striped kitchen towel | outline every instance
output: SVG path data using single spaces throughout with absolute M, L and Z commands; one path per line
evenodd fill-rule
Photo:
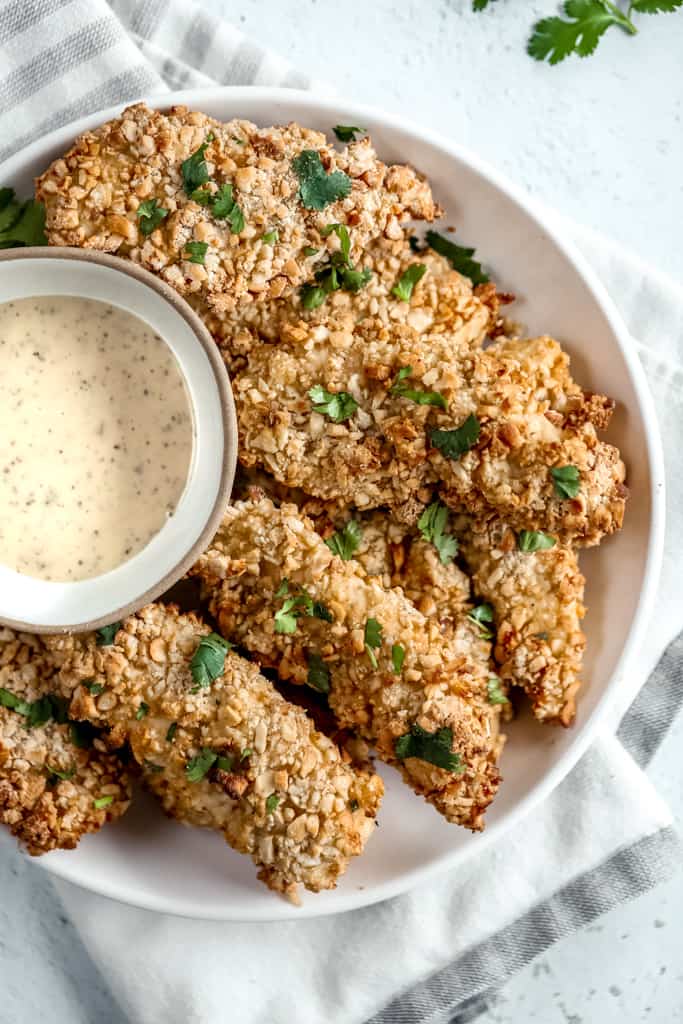
M 566 224 L 620 305 L 655 392 L 671 482 L 666 556 L 656 623 L 623 691 L 633 702 L 617 728 L 617 720 L 539 810 L 453 876 L 443 876 L 399 898 L 336 918 L 264 925 L 184 921 L 140 911 L 57 883 L 13 851 L 0 856 L 3 1021 L 19 1021 L 42 1014 L 46 1020 L 96 1020 L 102 1024 L 216 1024 L 230 1018 L 251 1024 L 443 1024 L 473 1020 L 508 976 L 565 934 L 670 876 L 682 854 L 669 814 L 643 772 L 680 707 L 683 639 L 672 640 L 683 626 L 683 597 L 677 576 L 683 533 L 683 473 L 670 471 L 677 463 L 683 414 L 683 292 L 597 235 Z M 187 0 L 0 0 L 0 161 L 49 130 L 109 105 L 180 88 L 256 84 L 309 88 L 310 79 Z M 73 978 L 77 988 L 73 1015 L 66 1014 Z M 23 963 L 23 984 L 14 984 L 14 964 Z

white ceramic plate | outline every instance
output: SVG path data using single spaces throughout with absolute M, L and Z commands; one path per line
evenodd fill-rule
M 438 871 L 453 869 L 481 851 L 532 810 L 568 773 L 592 738 L 643 633 L 658 576 L 663 534 L 663 465 L 655 415 L 644 376 L 616 308 L 579 253 L 551 229 L 526 198 L 496 172 L 456 144 L 381 112 L 288 90 L 223 88 L 151 97 L 150 106 L 182 103 L 224 120 L 238 116 L 266 125 L 294 120 L 329 133 L 335 123 L 367 126 L 383 160 L 410 162 L 427 174 L 446 212 L 443 224 L 457 224 L 459 240 L 475 245 L 499 286 L 519 296 L 511 314 L 528 325 L 529 333 L 549 333 L 560 339 L 572 355 L 575 374 L 587 389 L 606 390 L 619 404 L 608 438 L 620 446 L 627 463 L 631 495 L 623 532 L 581 557 L 587 580 L 587 653 L 577 721 L 571 730 L 540 727 L 525 715 L 512 724 L 502 763 L 504 783 L 487 816 L 486 832 L 478 836 L 449 825 L 402 784 L 394 770 L 381 768 L 387 790 L 376 833 L 363 856 L 355 860 L 335 891 L 313 896 L 305 893 L 303 907 L 295 909 L 258 884 L 251 861 L 229 850 L 218 836 L 168 823 L 148 798 L 142 797 L 120 823 L 84 840 L 76 851 L 51 853 L 39 861 L 48 871 L 96 892 L 149 909 L 195 917 L 231 920 L 279 920 L 340 912 L 376 902 L 406 890 Z M 76 135 L 119 113 L 119 106 L 65 127 L 32 145 L 0 167 L 0 183 L 29 194 L 33 178 L 70 145 Z

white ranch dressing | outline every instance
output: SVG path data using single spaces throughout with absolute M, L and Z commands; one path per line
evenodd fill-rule
M 97 576 L 122 564 L 146 546 L 176 508 L 188 477 L 194 442 L 192 411 L 182 375 L 169 346 L 140 318 L 107 303 L 71 296 L 26 298 L 0 304 L 0 561 L 21 573 L 46 580 L 75 581 Z

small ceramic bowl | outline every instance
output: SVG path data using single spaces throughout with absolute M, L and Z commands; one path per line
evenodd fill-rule
M 175 512 L 142 551 L 123 564 L 99 576 L 76 582 L 48 582 L 21 574 L 0 564 L 0 622 L 13 628 L 42 633 L 89 630 L 116 621 L 159 596 L 183 575 L 208 543 L 217 528 L 229 498 L 235 472 L 237 445 L 237 425 L 231 388 L 225 366 L 213 339 L 192 309 L 173 289 L 139 266 L 108 254 L 58 247 L 13 249 L 0 252 L 0 303 L 22 298 L 52 295 L 75 295 L 117 306 L 143 319 L 169 345 L 184 378 L 194 418 L 194 450 L 186 484 Z

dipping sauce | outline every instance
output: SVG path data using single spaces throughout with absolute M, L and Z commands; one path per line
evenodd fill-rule
M 114 569 L 144 548 L 175 510 L 186 483 L 193 451 L 194 431 L 191 407 L 181 372 L 168 345 L 140 318 L 106 303 L 69 295 L 22 299 L 0 304 L 0 561 L 19 572 L 48 581 L 79 581 Z

